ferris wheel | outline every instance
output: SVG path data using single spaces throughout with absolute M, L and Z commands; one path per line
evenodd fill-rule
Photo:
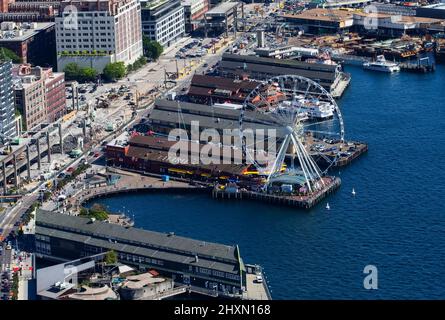
M 247 95 L 244 101 L 239 123 L 243 153 L 247 162 L 256 169 L 259 175 L 266 177 L 265 186 L 275 182 L 291 183 L 297 181 L 311 192 L 315 191 L 323 187 L 324 183 L 323 177 L 330 168 L 336 164 L 339 158 L 339 152 L 335 145 L 344 144 L 344 127 L 343 120 L 339 107 L 333 98 L 321 85 L 314 81 L 300 76 L 292 75 L 284 75 L 275 77 L 261 83 Z M 249 139 L 248 130 L 255 130 L 255 139 Z

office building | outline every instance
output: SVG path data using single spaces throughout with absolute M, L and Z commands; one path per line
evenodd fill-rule
M 142 32 L 151 40 L 157 41 L 159 43 L 164 47 L 169 47 L 184 35 L 185 31 L 184 8 L 181 4 L 180 0 L 157 0 L 153 1 L 142 1 Z
M 82 0 L 72 1 L 64 0 L 61 5 L 61 13 L 56 19 L 56 35 L 58 71 L 62 71 L 68 63 L 76 63 L 82 67 L 91 67 L 101 72 L 108 63 L 123 62 L 127 65 L 134 62 L 143 55 L 141 25 L 141 7 L 138 0 Z M 70 13 L 66 8 L 71 5 L 76 6 L 77 12 Z

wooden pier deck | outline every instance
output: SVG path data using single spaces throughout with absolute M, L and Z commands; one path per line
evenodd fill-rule
M 234 193 L 229 193 L 215 188 L 212 192 L 212 197 L 216 199 L 247 199 L 265 202 L 273 204 L 289 206 L 304 209 L 309 209 L 313 207 L 328 195 L 332 193 L 341 186 L 341 179 L 337 177 L 324 177 L 326 183 L 328 182 L 325 187 L 321 190 L 306 196 L 292 195 L 282 195 L 270 194 L 262 192 L 246 191 L 241 191 Z

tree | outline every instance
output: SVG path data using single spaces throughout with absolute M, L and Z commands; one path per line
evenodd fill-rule
M 104 260 L 105 264 L 109 265 L 112 264 L 116 264 L 117 262 L 117 255 L 115 251 L 111 250 L 106 253 Z
M 151 40 L 147 37 L 144 34 L 143 39 L 143 48 L 144 54 L 147 58 L 151 59 L 156 60 L 159 58 L 163 51 L 163 47 L 156 41 Z
M 81 77 L 83 80 L 84 81 L 93 81 L 95 80 L 97 76 L 97 72 L 94 68 L 86 67 L 81 69 Z
M 22 62 L 21 59 L 16 53 L 9 49 L 4 47 L 0 47 L 1 54 L 5 59 L 12 60 L 13 63 L 20 63 Z
M 97 72 L 94 68 L 86 67 L 82 68 L 76 63 L 69 63 L 65 66 L 64 70 L 65 74 L 65 78 L 68 80 L 76 80 L 80 82 L 94 81 L 95 80 L 97 76 Z
M 116 62 L 114 63 L 110 63 L 106 65 L 103 71 L 103 75 L 106 80 L 110 81 L 114 81 L 123 78 L 126 74 L 126 68 L 124 63 L 122 62 Z
M 78 80 L 79 76 L 81 73 L 81 69 L 78 64 L 74 63 L 68 63 L 65 67 L 63 71 L 65 72 L 65 78 L 68 80 Z
M 106 209 L 103 205 L 99 204 L 93 204 L 93 205 L 89 210 L 88 216 L 91 217 L 96 218 L 96 219 L 101 221 L 109 219 L 108 218 L 108 213 Z

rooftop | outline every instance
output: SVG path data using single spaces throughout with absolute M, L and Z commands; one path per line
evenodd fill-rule
M 223 2 L 221 3 L 207 12 L 206 15 L 221 15 L 225 14 L 231 10 L 236 7 L 241 3 L 238 2 Z
M 0 38 L 0 42 L 23 41 L 28 39 L 32 37 L 42 31 L 54 26 L 54 22 L 29 23 L 2 22 L 1 25 Z
M 166 281 L 166 279 L 161 277 L 153 277 L 153 275 L 147 272 L 147 273 L 140 274 L 126 277 L 126 280 L 123 286 L 130 289 L 136 289 L 141 288 Z
M 100 221 L 91 222 L 88 218 L 70 216 L 43 210 L 39 210 L 36 216 L 36 233 L 49 236 L 78 242 L 121 252 L 126 252 L 143 256 L 173 261 L 180 263 L 192 263 L 201 267 L 212 268 L 227 272 L 236 272 L 235 267 L 238 262 L 237 246 L 230 246 L 182 237 L 171 234 L 167 234 L 129 227 L 124 227 Z M 199 262 L 195 262 L 195 255 L 199 256 Z
M 309 20 L 324 21 L 339 22 L 343 22 L 346 20 L 353 18 L 353 12 L 341 10 L 316 8 L 307 10 L 306 10 L 298 14 L 284 14 L 283 17 L 288 18 L 304 19 Z

